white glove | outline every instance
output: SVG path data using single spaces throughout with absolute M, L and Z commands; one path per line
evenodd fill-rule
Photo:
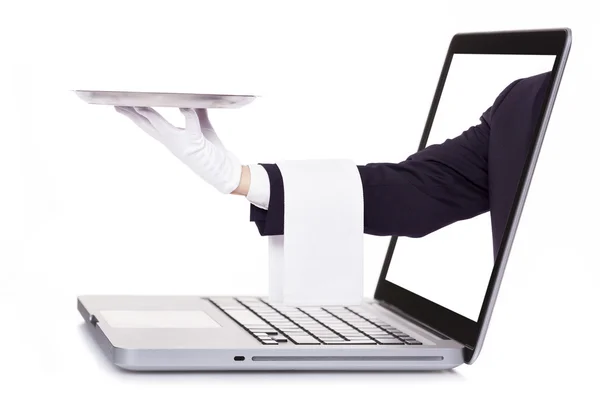
M 115 107 L 116 111 L 128 117 L 139 127 L 166 147 L 177 157 L 198 175 L 222 193 L 229 194 L 239 186 L 242 169 L 241 165 L 237 158 L 225 148 L 215 132 L 208 118 L 206 109 L 180 109 L 185 118 L 186 128 L 179 128 L 174 126 L 152 108 L 142 107 Z

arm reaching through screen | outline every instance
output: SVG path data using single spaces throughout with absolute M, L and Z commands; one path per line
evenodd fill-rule
M 479 124 L 471 127 L 458 136 L 437 145 L 430 146 L 412 155 L 400 163 L 374 163 L 358 166 L 363 186 L 364 206 L 364 232 L 371 235 L 421 237 L 452 223 L 476 216 L 490 210 L 488 158 L 494 114 L 507 95 L 519 81 L 515 81 L 503 90 L 492 105 L 481 115 Z M 276 164 L 264 164 L 270 183 L 270 198 L 268 210 L 252 207 L 250 218 L 256 224 L 261 235 L 283 235 L 284 213 L 284 190 L 282 177 Z

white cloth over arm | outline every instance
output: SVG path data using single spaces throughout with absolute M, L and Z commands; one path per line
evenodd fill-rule
M 270 302 L 298 306 L 325 305 L 359 305 L 363 297 L 363 243 L 364 217 L 362 183 L 355 163 L 350 160 L 306 160 L 302 161 L 285 161 L 277 163 L 282 175 L 284 186 L 284 235 L 269 238 L 270 274 Z

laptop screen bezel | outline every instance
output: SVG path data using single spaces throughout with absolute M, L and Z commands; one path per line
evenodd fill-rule
M 506 263 L 541 145 L 569 50 L 572 32 L 568 29 L 549 30 L 509 31 L 477 33 L 463 33 L 455 35 L 451 41 L 443 66 L 422 136 L 417 150 L 425 148 L 454 54 L 488 54 L 555 55 L 555 60 L 551 75 L 551 81 L 536 129 L 533 144 L 529 150 L 521 177 L 493 268 L 479 316 L 476 322 L 412 292 L 387 280 L 386 277 L 397 241 L 397 235 L 391 238 L 375 293 L 375 299 L 393 307 L 406 316 L 444 335 L 465 345 L 465 362 L 473 362 L 476 348 L 481 346 L 500 284 Z

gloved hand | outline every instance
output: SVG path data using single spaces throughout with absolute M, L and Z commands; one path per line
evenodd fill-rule
M 116 106 L 116 111 L 128 117 L 139 127 L 151 136 L 160 142 L 198 175 L 222 193 L 230 194 L 239 186 L 242 172 L 242 167 L 237 158 L 224 147 L 213 128 L 208 118 L 206 109 L 180 109 L 185 118 L 186 124 L 185 128 L 179 128 L 174 126 L 152 108 L 142 107 L 126 107 Z

